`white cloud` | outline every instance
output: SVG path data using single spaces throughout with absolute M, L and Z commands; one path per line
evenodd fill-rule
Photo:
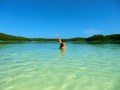
M 83 30 L 83 34 L 84 34 L 88 36 L 96 34 L 100 34 L 100 31 L 93 29 L 85 29 L 87 30 Z

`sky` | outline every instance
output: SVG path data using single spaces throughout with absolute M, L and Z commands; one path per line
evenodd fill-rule
M 95 34 L 101 34 L 105 35 L 112 34 L 120 34 L 120 0 L 0 0 L 0 32 L 3 33 L 19 36 L 30 37 L 36 38 L 34 37 L 47 38 L 56 38 L 56 34 L 59 34 L 61 38 L 83 37 L 87 37 L 91 36 Z

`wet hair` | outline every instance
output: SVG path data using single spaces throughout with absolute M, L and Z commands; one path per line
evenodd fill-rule
M 63 42 L 67 42 L 66 41 L 62 41 L 62 43 L 60 43 L 60 47 L 61 49 L 64 45 Z
M 64 46 L 63 43 L 60 43 L 60 48 L 62 48 Z

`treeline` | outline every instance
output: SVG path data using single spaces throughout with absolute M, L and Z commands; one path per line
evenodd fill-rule
M 109 35 L 93 35 L 92 37 L 88 37 L 86 40 L 88 42 L 102 42 L 105 43 L 103 42 L 111 43 L 115 42 L 116 43 L 120 43 L 120 34 L 113 34 Z
M 56 39 L 50 38 L 32 38 L 20 37 L 6 34 L 2 33 L 0 33 L 0 41 L 49 41 L 53 42 L 54 41 L 58 41 L 57 37 Z M 87 39 L 85 38 L 77 37 L 77 38 L 63 39 L 61 40 L 68 41 L 85 41 Z
M 53 42 L 54 41 L 58 41 L 57 37 L 56 39 L 48 38 L 31 38 L 31 41 L 49 41 Z M 62 41 L 85 41 L 87 39 L 85 38 L 78 37 L 76 38 L 72 38 L 66 39 L 62 39 Z
M 53 39 L 41 38 L 31 38 L 31 41 L 44 41 L 42 42 L 47 41 L 57 41 L 57 39 Z
M 0 33 L 0 40 L 3 41 L 30 41 L 30 38 L 22 37 L 15 36 L 2 33 Z
M 62 40 L 67 41 L 82 42 L 94 43 L 98 42 L 102 43 L 100 42 L 105 43 L 103 42 L 108 43 L 120 43 L 120 34 L 112 34 L 110 35 L 94 35 L 90 37 L 86 38 L 79 37 L 66 39 L 62 39 Z M 48 38 L 32 38 L 20 37 L 6 34 L 2 33 L 0 33 L 0 41 L 44 41 L 42 42 L 46 41 L 55 42 L 53 41 L 58 41 L 57 37 L 56 39 L 51 39 L 53 38 L 49 39 L 51 38 L 46 39 Z

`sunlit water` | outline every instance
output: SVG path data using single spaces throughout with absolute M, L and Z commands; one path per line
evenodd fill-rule
M 22 44 L 0 44 L 0 90 L 120 90 L 120 45 L 116 44 L 100 44 L 96 45 L 88 44 L 78 44 L 68 43 L 67 45 L 67 49 L 65 50 L 61 50 L 57 47 L 59 47 L 59 43 L 26 43 Z

